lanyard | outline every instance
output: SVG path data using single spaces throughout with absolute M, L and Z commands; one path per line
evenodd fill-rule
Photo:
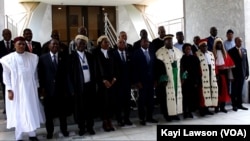
M 84 54 L 82 58 L 78 53 L 78 55 L 79 57 L 82 62 L 83 65 L 85 63 L 84 58 Z

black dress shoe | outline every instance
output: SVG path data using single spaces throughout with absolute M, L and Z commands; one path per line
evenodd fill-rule
M 24 141 L 22 140 L 16 140 L 19 141 Z
M 170 116 L 172 120 L 179 120 L 181 119 L 177 116 Z
M 121 121 L 118 121 L 118 126 L 122 127 L 126 125 Z
M 171 122 L 172 120 L 170 116 L 164 116 L 164 117 L 167 122 Z
M 64 137 L 68 137 L 69 136 L 69 132 L 67 131 L 62 131 L 62 133 Z
M 233 107 L 233 111 L 237 111 L 239 109 L 237 107 Z
M 47 134 L 47 139 L 52 139 L 53 138 L 53 134 Z
M 94 135 L 95 133 L 94 129 L 90 128 L 92 129 L 87 129 L 87 131 L 90 135 Z
M 79 130 L 78 134 L 80 135 L 78 136 L 82 136 L 86 133 L 85 132 L 84 130 Z
M 215 107 L 215 113 L 218 113 L 219 111 L 219 107 Z
M 133 123 L 128 119 L 124 121 L 124 124 L 127 125 L 133 125 Z
M 152 123 L 158 123 L 158 121 L 152 118 L 151 119 L 147 119 L 146 121 Z
M 221 108 L 220 111 L 226 113 L 227 113 L 227 110 L 225 108 Z
M 140 125 L 146 125 L 146 124 L 145 120 L 140 120 Z
M 2 110 L 4 111 L 1 113 L 6 114 L 6 110 Z
M 243 106 L 239 106 L 238 109 L 247 110 L 249 109 Z
M 37 137 L 29 137 L 29 140 L 32 141 L 39 141 Z

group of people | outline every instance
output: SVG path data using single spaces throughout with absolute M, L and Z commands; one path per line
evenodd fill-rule
M 153 118 L 154 106 L 154 96 L 156 96 L 162 113 L 166 121 L 180 120 L 179 115 L 183 114 L 183 118 L 193 118 L 192 112 L 198 110 L 201 116 L 214 114 L 209 108 L 214 108 L 214 112 L 227 112 L 225 105 L 231 100 L 234 112 L 239 109 L 248 110 L 242 104 L 242 90 L 244 82 L 249 76 L 247 56 L 247 51 L 242 45 L 242 39 L 238 36 L 233 41 L 233 30 L 228 30 L 227 34 L 228 40 L 224 41 L 217 37 L 217 30 L 215 26 L 210 29 L 211 37 L 202 39 L 198 36 L 194 36 L 194 44 L 184 43 L 184 37 L 183 32 L 176 32 L 177 43 L 173 44 L 174 35 L 165 33 L 165 28 L 161 25 L 158 29 L 159 37 L 150 42 L 146 30 L 142 29 L 140 33 L 141 38 L 132 45 L 127 42 L 127 33 L 123 31 L 119 33 L 117 44 L 111 49 L 109 39 L 105 34 L 98 38 L 96 48 L 87 36 L 87 29 L 79 26 L 78 33 L 68 46 L 61 42 L 57 30 L 52 30 L 51 39 L 42 46 L 40 42 L 32 41 L 32 30 L 28 28 L 23 31 L 23 36 L 19 36 L 11 40 L 11 32 L 8 28 L 3 30 L 3 39 L 0 43 L 1 82 L 5 99 L 5 110 L 7 117 L 7 128 L 15 128 L 16 140 L 22 140 L 22 133 L 28 133 L 31 141 L 38 141 L 35 131 L 44 121 L 47 132 L 47 139 L 53 138 L 54 130 L 53 118 L 59 118 L 61 132 L 65 137 L 69 136 L 67 125 L 67 117 L 72 115 L 79 128 L 78 134 L 82 136 L 87 132 L 91 135 L 95 134 L 94 123 L 94 118 L 101 118 L 103 130 L 107 132 L 115 130 L 112 121 L 114 116 L 118 126 L 133 125 L 130 119 L 131 89 L 137 89 L 139 96 L 137 101 L 139 121 L 142 126 L 148 122 L 155 123 L 159 122 Z

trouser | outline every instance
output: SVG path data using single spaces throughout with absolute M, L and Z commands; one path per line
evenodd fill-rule
M 233 107 L 238 107 L 242 106 L 242 93 L 244 81 L 244 79 L 238 78 L 239 79 L 235 79 L 232 83 L 232 92 L 231 96 L 232 104 Z
M 4 111 L 5 109 L 5 86 L 3 82 L 1 82 L 2 91 L 3 95 L 4 107 Z
M 23 137 L 22 136 L 24 132 L 23 132 L 18 128 L 16 128 L 15 131 L 15 136 L 16 140 L 22 140 Z M 32 132 L 28 132 L 29 137 L 35 137 L 36 136 L 36 132 L 34 131 L 30 131 Z

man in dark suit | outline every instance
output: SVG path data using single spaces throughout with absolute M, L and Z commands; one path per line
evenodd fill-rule
M 133 47 L 133 51 L 137 51 L 136 50 L 141 48 L 141 40 L 143 39 L 147 39 L 148 40 L 148 35 L 147 31 L 144 29 L 143 28 L 140 32 L 140 37 L 141 37 L 138 41 L 134 42 Z M 150 47 L 148 48 L 153 51 L 155 49 L 152 49 L 151 44 L 151 42 L 147 41 L 149 42 Z
M 158 33 L 159 37 L 153 40 L 152 43 L 153 51 L 155 52 L 160 48 L 164 46 L 164 39 L 162 39 L 166 36 L 166 32 L 164 26 L 159 26 L 158 29 Z
M 236 46 L 232 48 L 228 51 L 229 54 L 233 60 L 235 64 L 235 68 L 232 68 L 233 79 L 232 84 L 232 92 L 231 97 L 233 109 L 235 111 L 237 111 L 238 109 L 247 110 L 249 109 L 245 107 L 242 104 L 242 95 L 243 85 L 246 79 L 247 80 L 249 76 L 249 66 L 248 62 L 247 51 L 246 49 L 242 47 L 242 40 L 240 37 L 236 37 L 235 40 L 235 42 Z
M 134 83 L 136 87 L 139 91 L 138 105 L 138 109 L 140 122 L 141 125 L 146 125 L 146 122 L 156 123 L 159 122 L 152 118 L 153 114 L 154 104 L 153 105 L 154 93 L 154 75 L 153 68 L 154 64 L 155 56 L 150 50 L 149 52 L 149 42 L 147 38 L 142 38 L 141 41 L 141 47 L 136 50 L 133 55 L 133 73 Z
M 79 135 L 81 136 L 86 132 L 85 128 L 86 128 L 88 133 L 92 135 L 96 133 L 95 132 L 93 128 L 94 124 L 94 112 L 96 112 L 95 105 L 96 107 L 96 85 L 95 70 L 95 66 L 94 57 L 88 52 L 87 47 L 88 39 L 86 36 L 80 35 L 75 36 L 76 50 L 72 51 L 72 53 L 70 57 L 71 71 L 70 79 L 71 78 L 74 90 L 74 116 L 79 129 Z
M 208 49 L 206 50 L 211 51 L 212 51 L 213 47 L 214 41 L 217 37 L 217 28 L 215 27 L 211 27 L 210 30 L 210 35 L 211 36 L 207 37 L 207 41 Z
M 121 39 L 119 39 L 117 43 L 117 49 L 113 51 L 114 55 L 114 60 L 117 70 L 117 83 L 116 81 L 117 86 L 116 105 L 116 114 L 119 127 L 120 126 L 128 125 L 132 125 L 132 123 L 129 118 L 130 114 L 130 101 L 131 97 L 130 93 L 131 89 L 131 77 L 132 79 L 131 70 L 131 54 L 127 49 L 125 40 Z
M 124 40 L 126 44 L 126 50 L 131 53 L 132 53 L 133 49 L 133 46 L 131 44 L 127 43 L 127 33 L 124 31 L 122 31 L 119 33 L 118 40 Z M 114 45 L 114 50 L 116 50 L 118 48 L 117 45 L 118 44 Z
M 59 47 L 59 43 L 56 39 L 52 39 L 50 42 L 49 46 L 50 52 L 47 53 L 40 56 L 38 68 L 39 78 L 40 84 L 40 88 L 42 92 L 41 96 L 44 96 L 44 108 L 45 112 L 46 124 L 45 122 L 47 133 L 47 139 L 51 139 L 53 136 L 54 129 L 53 118 L 58 117 L 59 117 L 60 123 L 60 129 L 62 133 L 65 137 L 69 135 L 69 133 L 67 130 L 67 121 L 66 119 L 69 114 L 70 116 L 71 108 L 71 103 L 70 105 L 71 99 L 72 89 L 70 89 L 71 84 L 69 80 L 69 68 L 68 55 L 58 51 Z
M 14 43 L 11 39 L 12 35 L 10 30 L 8 29 L 4 29 L 2 32 L 3 39 L 4 40 L 0 41 L 0 58 L 1 58 L 6 55 L 9 54 L 9 53 L 14 51 Z M 2 89 L 4 104 L 5 102 L 5 86 L 3 82 L 3 76 L 2 78 L 3 69 L 1 64 L 0 67 L 0 80 Z M 6 110 L 5 112 L 5 108 L 3 112 L 5 115 Z
M 32 29 L 27 28 L 25 30 L 24 28 L 23 35 L 24 39 L 25 37 L 26 42 L 26 46 L 25 51 L 27 51 L 35 54 L 39 56 L 40 56 L 42 51 L 41 44 L 41 43 L 36 41 L 32 41 L 33 35 L 33 34 L 31 30 Z
M 42 45 L 42 54 L 47 53 L 51 50 L 49 50 L 49 45 L 52 39 L 55 39 L 59 41 L 59 51 L 65 53 L 65 54 L 69 54 L 69 47 L 67 45 L 60 41 L 59 31 L 57 30 L 52 30 L 51 36 L 51 40 L 48 41 Z
M 192 53 L 194 56 L 197 50 L 198 52 L 199 47 L 198 42 L 199 44 L 200 38 L 199 36 L 194 36 L 193 41 L 194 44 L 191 46 Z

